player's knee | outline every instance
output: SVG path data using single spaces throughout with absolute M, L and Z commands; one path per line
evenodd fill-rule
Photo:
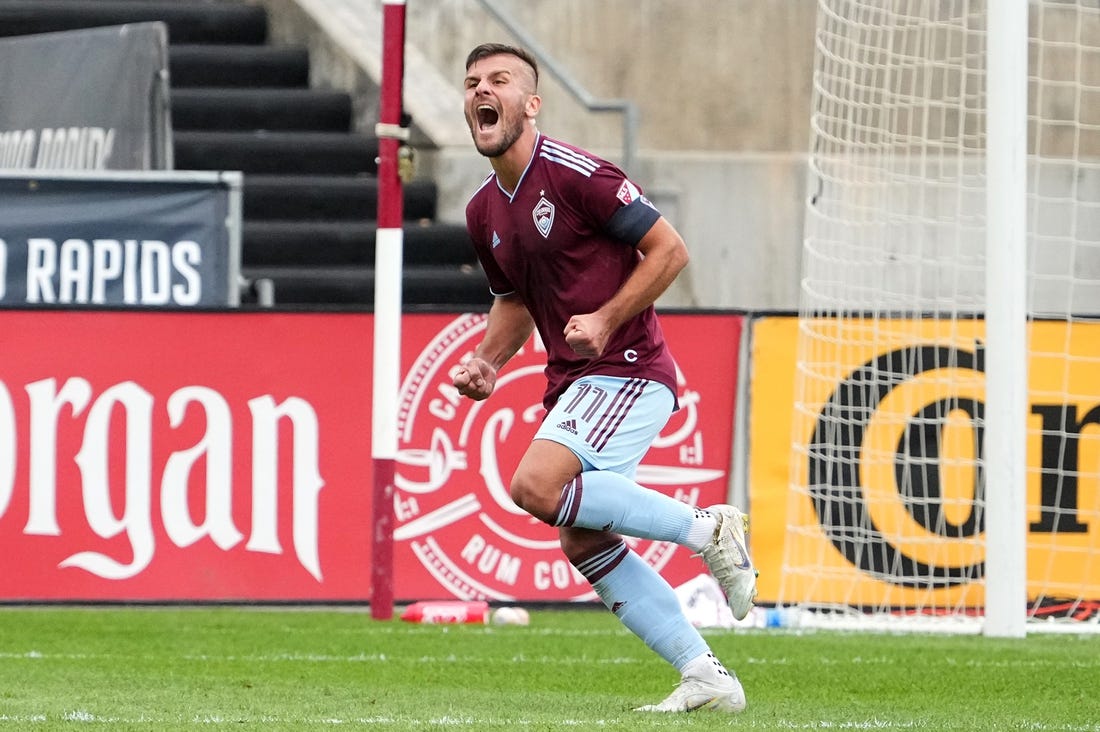
M 557 504 L 561 490 L 559 486 L 555 495 L 552 487 L 549 488 L 533 476 L 516 473 L 510 485 L 510 495 L 513 501 L 518 506 L 534 517 L 544 522 L 552 525 L 555 518 Z

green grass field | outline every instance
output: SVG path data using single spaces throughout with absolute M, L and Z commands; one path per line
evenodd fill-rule
M 1064 730 L 1100 732 L 1100 636 L 1033 635 L 1024 640 L 995 640 L 969 636 L 888 635 L 758 629 L 706 633 L 716 653 L 742 677 L 750 705 L 741 716 L 639 714 L 631 708 L 663 698 L 676 682 L 675 674 L 604 611 L 533 611 L 530 627 L 432 626 L 373 621 L 364 612 L 340 609 L 0 607 L 0 728 L 25 730 L 80 729 L 189 730 L 327 730 L 370 727 L 386 730 L 637 730 L 742 728 L 756 730 Z

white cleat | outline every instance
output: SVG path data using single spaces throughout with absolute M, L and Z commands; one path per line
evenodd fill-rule
M 658 704 L 639 707 L 634 710 L 640 712 L 682 713 L 705 710 L 735 714 L 744 710 L 746 706 L 746 698 L 740 682 L 733 676 L 724 676 L 719 680 L 708 681 L 696 678 L 685 678 L 668 697 Z
M 700 553 L 710 572 L 724 591 L 734 617 L 742 621 L 749 613 L 757 593 L 756 582 L 757 572 L 753 566 L 746 547 L 746 534 L 748 527 L 748 516 L 733 506 L 719 504 L 706 509 L 717 521 L 713 539 L 701 549 Z

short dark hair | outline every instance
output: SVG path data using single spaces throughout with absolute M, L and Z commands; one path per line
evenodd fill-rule
M 466 58 L 466 69 L 478 61 L 491 56 L 500 55 L 511 55 L 516 57 L 532 68 L 536 89 L 538 84 L 539 74 L 538 65 L 533 55 L 524 49 L 501 43 L 483 43 L 472 50 Z

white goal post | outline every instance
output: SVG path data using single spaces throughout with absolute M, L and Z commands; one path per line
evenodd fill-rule
M 801 622 L 857 628 L 921 628 L 1016 636 L 1038 629 L 1100 630 L 1100 6 L 1080 0 L 819 0 L 790 485 L 779 604 L 804 608 Z

